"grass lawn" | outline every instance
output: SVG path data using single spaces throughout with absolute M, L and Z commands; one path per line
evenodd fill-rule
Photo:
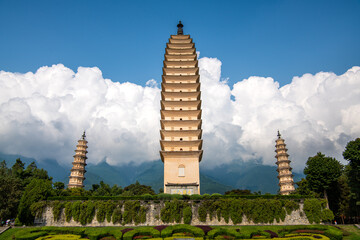
M 343 240 L 359 240 L 360 238 L 360 229 L 359 229 L 354 225 L 337 225 L 337 227 L 339 227 L 343 232 L 343 236 L 344 234 Z
M 292 228 L 292 226 L 272 226 L 266 225 L 268 226 L 210 226 L 217 229 L 217 227 L 233 229 L 235 230 L 239 229 L 240 233 L 245 237 L 249 236 L 253 233 L 259 231 L 269 230 L 278 233 L 279 230 L 286 228 Z M 343 240 L 360 240 L 360 229 L 353 225 L 339 225 L 335 226 L 342 230 L 344 236 Z M 117 227 L 84 227 L 80 229 L 84 229 L 89 234 L 94 231 L 98 232 L 105 231 L 105 232 L 112 231 L 117 231 L 121 230 Z M 24 228 L 12 228 L 0 235 L 0 240 L 12 240 L 12 237 L 16 232 L 24 230 Z M 327 227 L 324 225 L 309 225 L 315 227 Z M 28 229 L 40 229 L 38 228 L 25 228 Z M 304 225 L 304 228 L 309 227 L 308 225 Z M 137 227 L 130 227 L 135 229 Z M 157 240 L 161 240 L 160 238 Z M 302 226 L 297 226 L 300 227 Z M 119 227 L 122 228 L 124 227 Z
M 22 228 L 12 228 L 10 229 L 9 229 L 2 234 L 0 236 L 0 240 L 12 240 L 12 235 L 16 233 L 18 231 L 22 230 Z

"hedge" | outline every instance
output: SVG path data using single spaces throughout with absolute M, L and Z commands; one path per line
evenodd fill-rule
M 204 237 L 204 235 L 205 235 L 203 230 L 197 227 L 189 225 L 183 224 L 178 224 L 180 225 L 175 225 L 169 226 L 162 230 L 161 233 L 161 237 L 163 238 L 170 237 L 175 233 L 179 233 L 186 232 L 190 233 L 194 235 L 194 237 Z
M 160 236 L 160 232 L 152 227 L 140 227 L 133 230 L 126 232 L 123 236 L 123 240 L 132 240 L 133 238 L 133 237 L 141 235 L 150 236 L 152 236 L 152 238 L 159 238 Z
M 14 239 L 19 240 L 34 240 L 40 237 L 48 235 L 49 234 L 45 231 L 30 232 L 26 233 L 25 233 L 22 231 L 18 232 L 17 233 L 15 236 L 16 238 Z
M 295 210 L 299 210 L 299 201 L 291 199 L 270 199 L 258 198 L 254 199 L 234 198 L 217 198 L 220 194 L 213 194 L 205 200 L 179 200 L 176 198 L 172 200 L 166 200 L 160 211 L 160 216 L 156 216 L 156 220 L 160 218 L 163 223 L 180 223 L 191 224 L 193 215 L 193 210 L 192 205 L 198 206 L 197 211 L 198 218 L 202 222 L 206 222 L 209 215 L 210 222 L 216 216 L 220 222 L 223 218 L 227 224 L 231 220 L 234 225 L 242 223 L 244 215 L 250 221 L 257 223 L 271 223 L 284 221 L 287 214 L 291 214 Z M 49 202 L 42 202 L 34 203 L 31 208 L 34 215 L 40 216 L 43 211 L 46 204 L 52 206 L 52 210 L 55 222 L 59 220 L 64 209 L 66 221 L 70 223 L 71 219 L 84 225 L 91 223 L 95 216 L 99 223 L 106 221 L 125 225 L 134 223 L 136 225 L 146 223 L 146 218 L 149 207 L 146 205 L 147 201 L 143 202 L 139 200 L 120 201 L 110 200 L 105 201 L 103 200 L 95 201 L 91 200 L 83 201 L 78 200 L 70 202 L 56 200 Z M 304 199 L 304 212 L 310 223 L 317 223 L 331 221 L 334 217 L 332 211 L 325 208 L 325 200 L 320 199 Z M 169 194 L 158 194 L 162 196 L 170 196 Z M 161 203 L 157 200 L 151 200 L 155 203 Z M 171 195 L 171 196 L 184 197 L 181 195 Z M 195 199 L 201 195 L 195 195 Z M 148 194 L 148 197 L 153 196 Z
M 240 233 L 233 229 L 221 228 L 217 228 L 210 230 L 207 234 L 207 235 L 209 239 L 213 239 L 218 236 L 221 235 L 234 236 L 232 237 L 238 238 L 242 238 L 242 235 Z
M 341 230 L 331 226 L 325 225 L 302 225 L 298 226 L 286 226 L 282 229 L 278 231 L 279 236 L 281 237 L 285 237 L 287 233 L 288 234 L 289 234 L 297 230 L 319 230 L 324 231 L 324 235 L 331 239 L 332 240 L 342 240 L 343 237 L 342 232 Z
M 173 194 L 159 193 L 161 194 L 153 195 L 147 194 L 135 196 L 58 196 L 48 197 L 47 201 L 48 200 L 171 200 L 175 199 L 182 200 L 192 200 L 215 199 L 256 199 L 260 198 L 265 199 L 296 199 L 298 200 L 302 199 L 313 198 L 312 196 L 302 195 L 274 195 L 270 194 L 262 195 L 223 195 L 216 193 L 211 195 L 207 194 L 199 195 L 196 194 L 192 195 L 185 195 Z

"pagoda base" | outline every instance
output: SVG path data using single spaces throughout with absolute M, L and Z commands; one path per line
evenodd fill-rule
M 165 186 L 166 192 L 164 193 L 173 194 L 189 195 L 196 194 L 200 194 L 199 189 L 199 184 L 195 183 L 166 183 Z

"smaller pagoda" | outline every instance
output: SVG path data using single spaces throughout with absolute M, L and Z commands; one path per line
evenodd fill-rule
M 76 147 L 74 158 L 73 165 L 70 176 L 69 177 L 69 181 L 68 188 L 82 188 L 84 187 L 83 183 L 85 179 L 84 174 L 85 176 L 86 169 L 85 171 L 86 162 L 87 156 L 86 158 L 87 150 L 87 143 L 86 139 L 85 130 L 80 140 L 78 140 L 78 144 Z
M 275 148 L 276 147 L 275 153 L 276 152 L 277 153 L 275 157 L 277 160 L 276 165 L 277 163 L 278 169 L 277 167 L 278 177 L 279 181 L 280 191 L 279 190 L 280 195 L 288 195 L 295 190 L 294 185 L 292 170 L 290 166 L 290 162 L 292 162 L 288 159 L 289 155 L 287 153 L 286 143 L 285 145 L 284 141 L 285 140 L 281 138 L 281 134 L 278 130 L 278 139 L 274 142 L 276 142 Z

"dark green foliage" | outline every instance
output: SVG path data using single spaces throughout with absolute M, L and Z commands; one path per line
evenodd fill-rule
M 178 224 L 180 225 L 175 225 L 169 226 L 162 230 L 161 233 L 161 238 L 170 237 L 175 233 L 181 233 L 185 232 L 190 233 L 195 237 L 204 237 L 204 235 L 205 235 L 203 230 L 194 226 L 183 224 Z
M 20 179 L 14 176 L 13 175 L 11 170 L 7 168 L 5 161 L 0 162 L 0 219 L 9 219 L 15 217 L 18 206 L 22 193 L 22 185 Z
M 358 138 L 354 140 L 349 142 L 346 147 L 344 153 L 343 151 L 343 156 L 348 162 L 349 160 L 349 165 L 350 167 L 348 176 L 349 180 L 349 187 L 350 185 L 352 191 L 355 195 L 356 200 L 360 202 L 360 138 Z
M 160 232 L 152 227 L 140 227 L 133 230 L 126 232 L 123 236 L 123 240 L 132 240 L 133 238 L 133 237 L 141 235 L 142 236 L 150 236 L 153 238 L 159 238 L 160 236 Z
M 32 224 L 32 220 L 34 216 L 31 214 L 30 207 L 32 203 L 45 198 L 49 196 L 51 192 L 45 193 L 44 198 L 36 194 L 36 190 L 34 188 L 32 193 L 36 195 L 30 195 L 29 202 L 25 203 L 23 198 L 22 204 L 21 201 L 23 194 L 24 196 L 24 191 L 27 186 L 32 180 L 37 179 L 47 180 L 51 183 L 51 178 L 48 176 L 46 171 L 42 169 L 37 169 L 36 165 L 33 161 L 25 170 L 25 164 L 18 158 L 15 163 L 11 169 L 7 168 L 5 161 L 0 162 L 0 218 L 3 219 L 13 218 L 17 215 L 17 211 L 21 211 L 21 215 L 18 219 L 18 223 L 21 224 L 25 223 L 28 224 Z M 29 188 L 26 193 L 29 198 Z M 37 190 L 41 190 L 38 187 Z M 47 187 L 47 185 L 43 187 Z M 21 210 L 19 207 L 21 206 Z
M 311 199 L 306 199 L 304 202 L 304 211 L 310 223 L 319 223 L 322 221 L 329 221 L 333 220 L 334 216 L 331 210 L 327 209 L 326 208 L 326 202 L 325 200 Z
M 243 205 L 244 207 L 243 201 L 245 200 L 237 199 L 233 199 L 230 206 L 230 217 L 233 223 L 233 224 L 237 224 L 242 222 L 243 210 Z
M 52 208 L 54 220 L 57 221 L 60 219 L 62 210 L 64 206 L 64 203 L 59 201 L 53 201 L 52 204 Z
M 183 220 L 184 224 L 190 224 L 192 219 L 192 208 L 189 206 L 187 206 L 183 208 Z
M 111 222 L 113 212 L 116 206 L 116 203 L 110 200 L 109 200 L 105 202 L 104 201 L 105 206 L 106 218 L 107 222 Z M 120 207 L 121 209 L 121 206 Z
M 326 192 L 332 185 L 336 183 L 341 174 L 342 166 L 335 158 L 327 157 L 323 154 L 319 152 L 315 157 L 309 157 L 308 161 L 306 162 L 306 166 L 304 170 L 304 174 L 306 175 L 306 179 L 308 183 L 309 188 L 313 191 L 320 194 L 324 193 L 326 198 L 327 198 Z
M 95 203 L 92 201 L 86 201 L 82 203 L 80 209 L 80 215 L 79 222 L 83 225 L 90 223 L 91 223 L 94 217 L 95 213 Z
M 117 196 L 121 194 L 122 194 L 123 191 L 121 187 L 117 186 L 116 184 L 111 187 L 107 184 L 102 181 L 101 180 L 99 184 L 93 184 L 92 187 L 89 192 L 93 196 Z
M 298 210 L 299 208 L 299 203 L 296 202 L 292 200 L 289 200 L 284 202 L 284 206 L 286 211 L 286 213 L 290 215 L 293 212 L 291 211 Z
M 30 208 L 32 215 L 36 217 L 41 217 L 42 214 L 47 204 L 47 202 L 45 201 L 38 201 L 40 202 L 36 202 L 31 205 Z
M 330 222 L 334 219 L 334 215 L 332 211 L 331 210 L 326 208 L 327 209 L 323 209 L 322 212 L 322 221 L 326 222 Z
M 66 202 L 65 205 L 65 220 L 68 222 L 70 222 L 72 217 L 72 203 L 70 202 Z
M 215 213 L 216 213 L 219 222 L 222 217 L 227 224 L 231 218 L 233 224 L 237 224 L 242 222 L 243 215 L 246 215 L 247 219 L 255 222 L 253 223 L 272 223 L 276 220 L 277 222 L 284 221 L 286 214 L 286 210 L 290 215 L 293 210 L 299 209 L 299 203 L 292 200 L 287 200 L 265 199 L 258 198 L 256 199 L 223 199 L 202 201 L 198 209 L 199 221 L 205 222 L 208 213 L 211 220 Z
M 252 195 L 252 194 L 250 190 L 235 189 L 230 191 L 225 192 L 225 195 Z
M 113 212 L 112 217 L 112 221 L 114 224 L 119 223 L 121 223 L 122 219 L 122 215 L 121 208 L 117 207 Z
M 137 180 L 135 184 L 132 184 L 124 188 L 124 192 L 128 192 L 130 196 L 131 195 L 139 195 L 148 194 L 155 195 L 155 193 L 153 189 L 149 186 L 143 185 L 141 185 Z
M 161 210 L 160 216 L 162 221 L 166 223 L 174 223 L 172 222 L 180 223 L 183 217 L 183 209 L 190 206 L 186 203 L 187 202 L 176 200 L 178 199 L 174 199 L 174 200 L 165 202 L 165 205 Z M 186 216 L 189 217 L 189 216 L 190 215 Z
M 128 224 L 134 222 L 137 226 L 137 224 L 146 222 L 146 213 L 148 209 L 140 204 L 140 201 L 126 201 L 124 204 L 123 222 L 124 224 Z
M 202 222 L 206 222 L 207 214 L 207 209 L 205 205 L 203 204 L 201 204 L 198 209 L 199 220 Z
M 81 201 L 75 201 L 77 202 L 73 202 L 71 208 L 71 213 L 74 220 L 74 221 L 79 222 L 80 218 L 81 206 Z
M 33 203 L 43 200 L 44 200 L 51 194 L 52 190 L 52 185 L 51 181 L 43 179 L 38 179 L 35 178 L 26 186 L 25 190 L 21 199 L 20 202 L 18 210 L 18 218 L 21 223 L 28 225 L 32 225 L 34 220 L 34 216 L 31 212 L 30 207 Z
M 96 216 L 97 220 L 99 223 L 104 222 L 106 214 L 106 211 L 105 204 L 102 200 L 101 202 L 97 202 L 96 207 L 97 207 L 97 211 Z

